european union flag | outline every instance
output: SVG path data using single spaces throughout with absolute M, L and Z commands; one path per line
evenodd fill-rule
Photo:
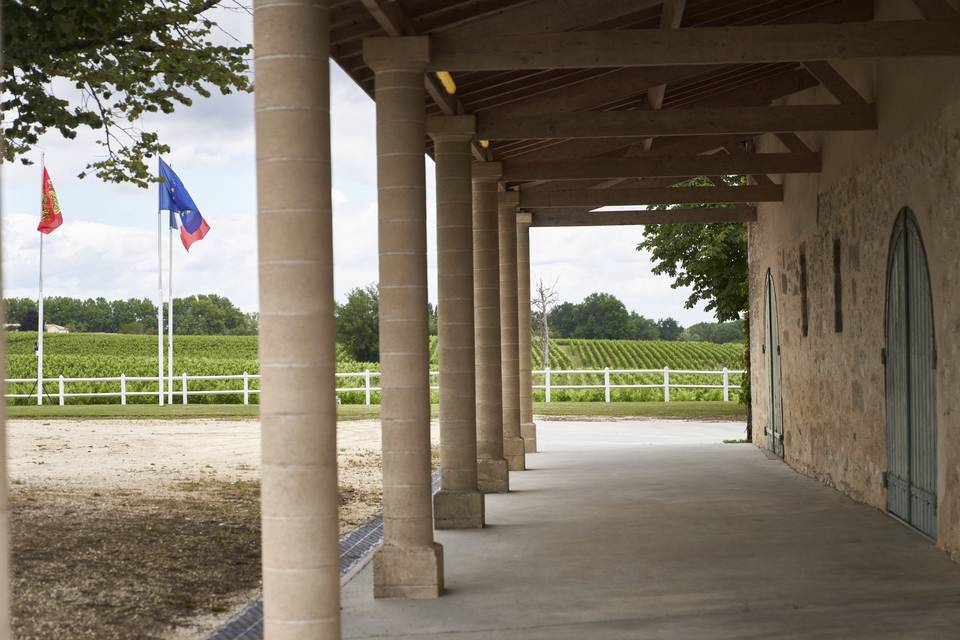
M 180 232 L 182 243 L 188 251 L 192 243 L 203 238 L 210 229 L 179 177 L 161 158 L 159 162 L 159 171 L 162 181 L 159 186 L 159 209 L 170 211 L 170 228 L 178 229 L 177 215 L 180 219 Z

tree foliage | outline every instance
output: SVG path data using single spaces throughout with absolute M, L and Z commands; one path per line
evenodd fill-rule
M 715 224 L 665 224 L 644 226 L 644 239 L 636 248 L 651 252 L 654 264 L 653 274 L 670 276 L 673 288 L 688 287 L 692 290 L 685 303 L 686 308 L 692 308 L 702 302 L 706 303 L 706 310 L 714 312 L 719 321 L 738 320 L 748 307 L 746 224 L 741 223 L 719 223 Z M 704 186 L 705 178 L 682 183 L 687 186 Z
M 725 344 L 742 342 L 744 339 L 744 321 L 732 321 L 721 323 L 700 323 L 689 326 L 684 331 L 682 340 L 695 341 L 710 342 L 718 344 Z
M 372 284 L 365 287 L 359 287 L 349 291 L 345 304 L 338 304 L 336 308 L 336 338 L 338 343 L 344 347 L 354 360 L 362 362 L 379 362 L 379 293 L 377 285 Z
M 26 156 L 44 133 L 51 129 L 72 140 L 81 128 L 98 129 L 105 156 L 88 164 L 81 177 L 91 171 L 105 181 L 131 182 L 145 188 L 153 177 L 145 159 L 170 151 L 154 131 L 142 130 L 134 124 L 146 113 L 172 113 L 178 105 L 191 106 L 195 96 L 209 97 L 213 88 L 224 94 L 252 89 L 247 74 L 250 45 L 227 46 L 215 43 L 216 23 L 208 16 L 211 9 L 222 4 L 237 10 L 247 10 L 240 4 L 223 0 L 88 0 L 81 2 L 62 0 L 3 0 L 3 89 L 1 109 L 5 116 L 3 160 L 30 163 Z

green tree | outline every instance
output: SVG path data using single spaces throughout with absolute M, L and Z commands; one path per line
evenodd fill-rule
M 29 309 L 37 311 L 37 304 L 36 300 L 25 298 L 9 298 L 4 300 L 5 312 L 5 323 L 19 323 L 23 313 Z
M 630 338 L 637 340 L 656 340 L 660 338 L 660 331 L 656 322 L 634 312 L 630 312 Z
M 24 308 L 21 313 L 18 319 L 20 331 L 38 331 L 39 325 L 39 316 L 37 308 Z
M 684 330 L 683 340 L 712 342 L 718 344 L 736 343 L 742 341 L 744 336 L 743 327 L 743 321 L 732 321 L 723 323 L 700 323 L 692 325 Z
M 617 298 L 611 294 L 605 293 L 592 293 L 580 304 L 578 323 L 572 337 L 588 339 L 624 339 L 629 337 L 630 331 L 630 316 L 624 304 Z
M 548 314 L 548 321 L 551 333 L 553 337 L 562 338 L 567 338 L 572 337 L 579 321 L 579 312 L 578 305 L 568 302 L 564 302 L 554 307 Z
M 675 341 L 680 339 L 684 330 L 682 326 L 674 319 L 669 317 L 664 319 L 658 320 L 656 324 L 658 329 L 660 340 Z
M 156 133 L 134 126 L 145 112 L 173 113 L 177 105 L 191 106 L 195 96 L 209 97 L 213 88 L 224 94 L 251 89 L 247 75 L 250 45 L 217 45 L 212 36 L 216 25 L 209 12 L 226 0 L 122 0 L 74 2 L 51 0 L 3 0 L 2 111 L 5 115 L 3 158 L 9 162 L 17 158 L 29 165 L 26 155 L 37 143 L 41 135 L 52 129 L 71 140 L 82 127 L 101 131 L 102 158 L 90 163 L 80 177 L 92 170 L 102 180 L 147 186 L 153 177 L 145 159 L 170 151 Z
M 354 360 L 365 362 L 379 362 L 379 291 L 377 285 L 372 284 L 365 287 L 359 287 L 350 291 L 344 304 L 336 306 L 336 341 L 344 347 Z
M 245 314 L 231 302 L 228 298 L 214 294 L 203 294 L 174 299 L 173 325 L 175 335 L 256 335 L 256 325 L 249 314 Z

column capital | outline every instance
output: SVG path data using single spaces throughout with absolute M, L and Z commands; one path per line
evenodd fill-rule
M 376 72 L 391 70 L 408 70 L 413 71 L 424 70 L 430 59 L 430 39 L 426 36 L 407 36 L 405 37 L 376 37 L 363 39 L 363 57 L 366 64 Z
M 426 121 L 426 129 L 429 136 L 435 141 L 471 141 L 476 131 L 476 118 L 472 115 L 444 115 L 442 116 L 429 116 Z
M 503 174 L 502 164 L 499 162 L 474 162 L 472 169 L 472 177 L 475 182 L 486 182 L 495 183 L 499 182 Z
M 519 206 L 520 202 L 520 195 L 519 191 L 504 191 L 498 193 L 498 197 L 500 206 L 506 208 L 514 207 L 515 208 Z
M 528 211 L 517 211 L 516 221 L 518 225 L 531 226 L 533 221 L 533 216 L 532 212 Z

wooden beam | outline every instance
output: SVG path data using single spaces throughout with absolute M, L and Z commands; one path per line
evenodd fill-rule
M 668 210 L 610 211 L 585 211 L 577 213 L 556 213 L 548 211 L 534 211 L 532 227 L 597 226 L 620 226 L 662 224 L 701 224 L 757 221 L 757 213 L 755 207 L 743 206 L 735 207 L 700 207 L 678 208 Z
M 763 173 L 818 173 L 821 169 L 821 154 L 768 153 L 758 154 L 727 155 L 723 154 L 686 156 L 652 155 L 648 157 L 576 160 L 572 161 L 547 161 L 535 162 L 516 160 L 503 160 L 503 180 L 509 182 L 540 180 L 600 180 L 624 178 L 719 175 L 733 175 Z
M 775 25 L 688 28 L 673 30 L 642 29 L 603 31 L 580 31 L 534 35 L 518 35 L 459 38 L 442 34 L 431 38 L 432 56 L 429 66 L 432 70 L 475 71 L 514 69 L 601 68 L 606 67 L 766 63 L 873 57 L 948 56 L 960 55 L 960 20 L 882 21 L 864 23 Z
M 928 19 L 956 19 L 960 18 L 960 11 L 952 7 L 947 0 L 914 0 L 914 4 L 918 7 L 923 15 Z
M 648 110 L 543 114 L 532 116 L 499 117 L 495 115 L 478 114 L 477 134 L 480 139 L 498 140 L 543 139 L 610 138 L 656 136 L 714 135 L 799 131 L 873 130 L 877 127 L 876 112 L 873 105 L 801 105 L 761 107 Z
M 726 186 L 704 187 L 640 188 L 606 189 L 570 189 L 551 191 L 531 191 L 521 190 L 520 195 L 520 208 L 535 209 L 576 207 L 590 207 L 669 204 L 705 204 L 730 203 L 781 202 L 783 198 L 782 186 L 775 185 L 734 187 Z
M 509 7 L 480 19 L 463 25 L 448 32 L 453 38 L 473 37 L 484 38 L 494 34 L 526 35 L 586 29 L 605 22 L 617 20 L 623 17 L 660 4 L 663 0 L 604 0 L 600 2 L 585 2 L 581 0 L 538 0 L 516 7 Z
M 788 150 L 795 153 L 808 153 L 812 152 L 809 146 L 798 136 L 794 133 L 777 133 L 776 135 Z
M 810 61 L 805 63 L 807 70 L 842 104 L 867 104 L 867 102 L 856 89 L 851 86 L 833 67 L 828 61 Z

